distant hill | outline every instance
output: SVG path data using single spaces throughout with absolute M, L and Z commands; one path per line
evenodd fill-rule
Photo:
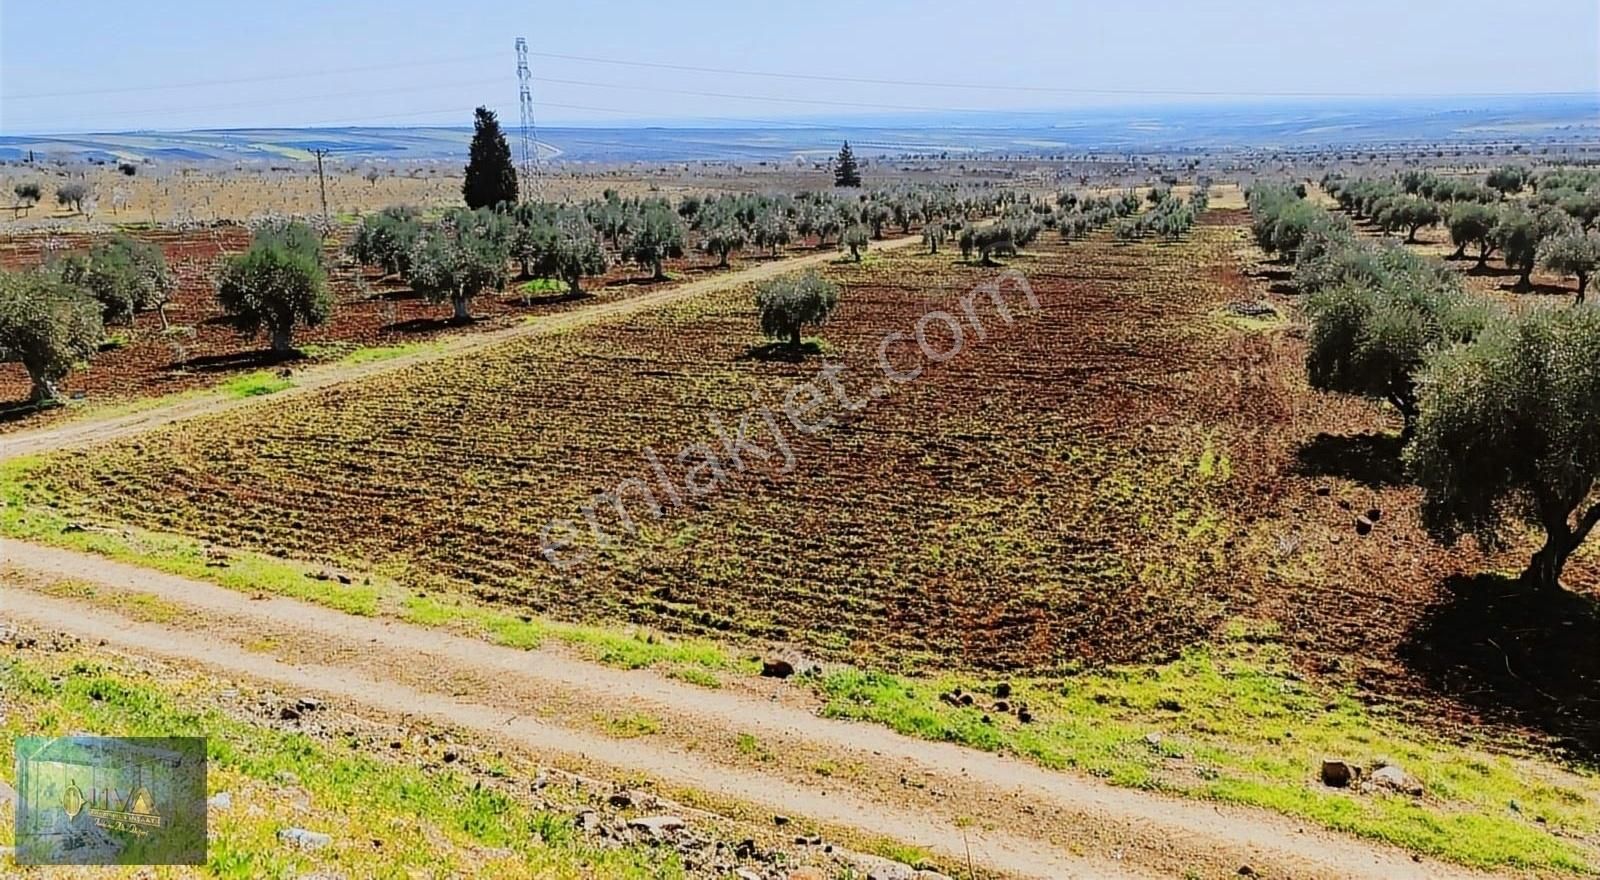
M 1600 96 L 1465 101 L 1420 101 L 1349 104 L 1281 104 L 1150 107 L 1051 112 L 889 116 L 823 119 L 757 127 L 715 127 L 683 123 L 613 127 L 541 127 L 537 133 L 545 161 L 591 162 L 821 159 L 847 138 L 864 156 L 939 153 L 955 156 L 987 154 L 1053 154 L 1091 151 L 1162 151 L 1201 148 L 1286 148 L 1387 143 L 1516 141 L 1526 143 L 1600 141 Z M 471 133 L 468 127 L 344 127 L 336 128 L 243 129 L 0 136 L 0 159 L 38 159 L 272 163 L 310 160 L 312 149 L 324 148 L 346 160 L 461 160 Z

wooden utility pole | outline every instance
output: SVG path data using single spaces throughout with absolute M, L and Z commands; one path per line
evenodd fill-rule
M 323 159 L 328 151 L 323 148 L 318 148 L 313 151 L 316 159 L 322 212 L 325 225 L 330 221 L 323 165 Z

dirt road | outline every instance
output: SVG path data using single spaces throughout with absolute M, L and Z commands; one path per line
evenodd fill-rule
M 692 686 L 646 671 L 625 671 L 584 661 L 555 650 L 522 651 L 394 621 L 357 617 L 287 599 L 258 600 L 217 586 L 62 550 L 8 541 L 4 561 L 19 569 L 101 585 L 105 590 L 147 594 L 185 609 L 168 625 L 129 620 L 102 606 L 57 598 L 15 586 L 0 586 L 0 616 L 133 650 L 342 699 L 389 712 L 413 712 L 531 748 L 593 762 L 855 831 L 902 840 L 961 861 L 970 844 L 974 859 L 995 870 L 1027 877 L 1173 876 L 1189 865 L 1230 872 L 1246 865 L 1269 876 L 1365 878 L 1479 877 L 1432 862 L 1421 864 L 1399 850 L 1321 832 L 1275 815 L 1168 798 L 1110 786 L 996 755 L 901 736 L 883 727 L 825 719 L 792 702 L 748 692 Z M 595 707 L 661 717 L 666 735 L 619 740 L 580 722 Z M 770 766 L 751 768 L 718 753 L 709 740 L 716 732 L 752 734 L 781 752 Z M 822 779 L 783 760 L 788 755 L 826 754 L 836 760 L 880 769 Z M 276 656 L 241 644 L 264 633 L 280 642 Z M 922 779 L 939 797 L 903 790 L 893 779 Z
M 471 352 L 511 340 L 564 331 L 596 322 L 616 319 L 688 299 L 820 265 L 839 258 L 837 252 L 828 251 L 756 264 L 739 270 L 627 298 L 579 308 L 504 329 L 448 338 L 442 343 L 411 354 L 357 364 L 332 363 L 309 367 L 296 373 L 293 386 L 268 396 L 239 398 L 219 391 L 190 396 L 136 412 L 106 417 L 89 416 L 45 428 L 0 436 L 0 461 L 135 435 L 173 422 L 250 406 L 264 400 L 278 400 Z M 921 243 L 918 237 L 908 236 L 873 243 L 874 250 L 896 250 Z

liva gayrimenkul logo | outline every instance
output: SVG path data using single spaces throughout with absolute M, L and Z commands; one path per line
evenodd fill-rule
M 125 865 L 204 864 L 206 843 L 206 753 L 204 737 L 108 737 L 75 735 L 63 737 L 21 737 L 16 741 L 17 797 L 15 861 L 20 865 Z

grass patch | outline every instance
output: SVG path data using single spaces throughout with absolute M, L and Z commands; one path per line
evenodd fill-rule
M 129 736 L 207 736 L 209 790 L 230 793 L 234 807 L 211 813 L 207 873 L 224 878 L 286 877 L 316 875 L 377 876 L 616 877 L 634 880 L 685 875 L 674 850 L 648 846 L 605 848 L 589 845 L 565 813 L 542 811 L 468 773 L 452 769 L 424 770 L 350 749 L 335 748 L 305 735 L 247 723 L 210 708 L 195 710 L 180 703 L 181 694 L 147 678 L 66 654 L 9 661 L 0 671 L 9 711 L 0 720 L 0 730 L 10 737 L 24 734 L 59 735 L 81 729 Z M 294 825 L 333 835 L 333 845 L 315 852 L 300 852 L 280 845 L 277 831 Z M 0 774 L 14 783 L 12 763 L 3 763 Z M 111 869 L 114 876 L 135 876 L 136 869 Z
M 921 680 L 848 669 L 813 679 L 829 717 L 879 722 L 907 735 L 1021 756 L 1047 767 L 1083 771 L 1118 785 L 1264 808 L 1472 867 L 1591 871 L 1592 853 L 1563 838 L 1586 838 L 1600 829 L 1600 783 L 1589 773 L 1570 773 L 1442 741 L 1386 718 L 1348 693 L 1333 693 L 1304 683 L 1292 667 L 1272 628 L 1235 623 L 1219 645 L 1193 649 L 1170 665 L 1121 667 L 1051 679 L 1011 682 L 1010 708 L 1026 702 L 1035 720 L 1027 725 L 996 709 L 995 682 L 957 676 Z M 1369 766 L 1379 761 L 1394 762 L 1425 783 L 1427 794 L 1421 799 L 1385 794 L 1362 794 L 1323 787 L 1316 774 L 1324 756 Z M 956 688 L 975 695 L 976 706 L 957 709 L 939 697 Z
M 635 738 L 656 734 L 661 731 L 661 722 L 648 714 L 636 713 L 624 716 L 613 716 L 602 718 L 602 725 L 611 736 L 624 739 Z
M 569 289 L 567 284 L 560 279 L 546 278 L 536 278 L 517 285 L 516 289 L 519 294 L 526 296 L 553 293 L 566 293 Z
M 260 370 L 238 376 L 221 383 L 217 387 L 223 393 L 234 398 L 246 398 L 273 394 L 293 386 L 293 381 L 270 370 Z

